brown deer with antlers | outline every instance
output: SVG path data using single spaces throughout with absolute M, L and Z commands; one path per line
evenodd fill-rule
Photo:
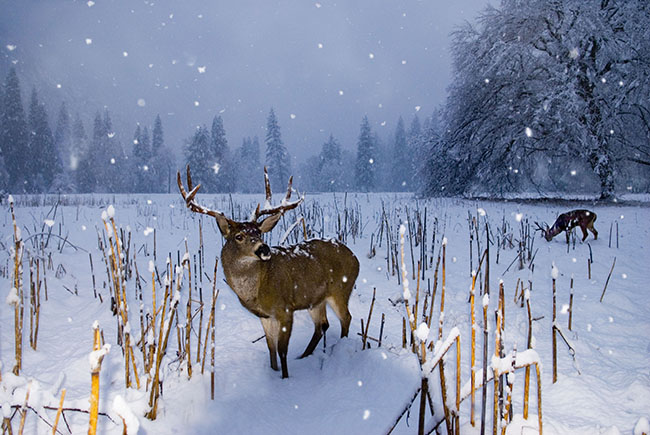
M 594 226 L 597 216 L 594 212 L 584 209 L 579 209 L 563 213 L 558 216 L 553 225 L 549 228 L 545 223 L 543 228 L 538 222 L 535 222 L 538 231 L 541 231 L 542 235 L 547 241 L 551 241 L 554 237 L 563 231 L 567 232 L 566 233 L 567 244 L 569 240 L 571 230 L 576 227 L 580 227 L 583 235 L 582 241 L 584 242 L 588 236 L 588 229 L 594 236 L 595 241 L 598 237 L 598 233 Z
M 215 218 L 221 233 L 226 241 L 222 249 L 221 258 L 226 281 L 246 309 L 260 318 L 265 334 L 272 368 L 278 371 L 277 356 L 279 352 L 283 379 L 288 377 L 287 354 L 292 327 L 294 310 L 308 310 L 314 324 L 313 336 L 300 358 L 310 355 L 329 326 L 325 306 L 330 306 L 340 320 L 342 337 L 347 337 L 351 318 L 348 308 L 348 301 L 359 272 L 359 262 L 353 253 L 345 245 L 333 240 L 310 240 L 289 247 L 279 246 L 270 248 L 262 239 L 262 235 L 272 230 L 286 211 L 294 209 L 302 202 L 304 198 L 291 202 L 292 177 L 285 197 L 280 206 L 271 207 L 271 191 L 266 168 L 264 169 L 266 196 L 265 208 L 261 210 L 259 203 L 250 221 L 238 222 L 226 217 L 220 212 L 200 206 L 195 199 L 200 184 L 193 188 L 189 165 L 187 171 L 188 193 L 183 186 L 180 171 L 177 175 L 178 186 L 188 208 L 194 212 L 206 214 Z M 259 221 L 262 216 L 267 217 Z

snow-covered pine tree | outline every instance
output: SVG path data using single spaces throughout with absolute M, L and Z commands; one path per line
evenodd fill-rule
M 29 174 L 27 170 L 29 159 L 33 157 L 27 152 L 29 139 L 28 134 L 26 117 L 21 97 L 20 83 L 15 68 L 11 67 L 6 78 L 2 92 L 3 98 L 1 112 L 0 146 L 8 175 L 8 190 L 17 193 L 24 192 Z
M 213 192 L 212 187 L 215 181 L 215 169 L 212 167 L 213 163 L 212 153 L 210 149 L 210 136 L 209 131 L 206 126 L 199 126 L 192 137 L 186 142 L 185 157 L 185 163 L 190 166 L 191 170 L 193 183 L 196 187 L 199 183 L 206 187 L 206 192 Z
M 413 173 L 411 165 L 411 158 L 412 154 L 408 145 L 407 136 L 402 117 L 400 116 L 397 123 L 390 153 L 390 171 L 392 184 L 390 188 L 395 191 L 405 191 L 412 190 L 412 179 Z
M 318 190 L 327 192 L 338 191 L 342 190 L 342 183 L 343 167 L 341 159 L 341 146 L 331 133 L 328 141 L 323 144 L 319 159 L 319 165 L 317 174 L 312 174 L 316 179 L 316 183 L 319 188 Z
M 233 169 L 225 130 L 221 116 L 215 116 L 212 123 L 211 130 L 211 149 L 214 160 L 214 165 L 216 178 L 214 189 L 215 192 L 231 192 L 234 190 Z
M 375 143 L 367 116 L 364 116 L 361 123 L 359 139 L 357 145 L 357 151 L 355 169 L 355 179 L 358 190 L 365 192 L 372 191 L 375 186 L 375 162 L 376 156 Z
M 150 193 L 153 189 L 153 175 L 151 171 L 151 149 L 148 129 L 145 125 L 143 128 L 138 124 L 134 133 L 133 146 L 133 155 L 129 163 L 134 180 L 133 186 L 130 187 L 130 190 L 140 193 Z
M 172 177 L 175 167 L 173 155 L 170 149 L 164 145 L 164 133 L 161 118 L 157 114 L 154 124 L 152 135 L 152 142 L 151 151 L 152 155 L 151 162 L 151 170 L 153 181 L 152 192 L 163 193 L 170 193 L 173 181 Z
M 252 193 L 261 192 L 264 186 L 263 177 L 263 172 L 260 155 L 260 146 L 258 137 L 251 138 L 249 137 L 243 139 L 242 144 L 236 152 L 236 161 L 232 164 L 238 168 L 237 172 L 236 185 L 238 191 L 245 193 Z
M 55 149 L 54 138 L 48 120 L 48 116 L 44 104 L 39 102 L 36 89 L 32 89 L 28 120 L 29 141 L 28 142 L 28 153 L 32 156 L 28 163 L 27 170 L 32 175 L 28 179 L 27 190 L 31 192 L 48 192 L 55 179 L 62 171 L 62 167 L 59 154 L 57 149 Z
M 277 189 L 286 184 L 291 174 L 290 158 L 282 140 L 280 129 L 275 113 L 272 107 L 267 119 L 267 129 L 265 141 L 266 147 L 266 164 L 269 175 L 271 186 L 276 186 Z

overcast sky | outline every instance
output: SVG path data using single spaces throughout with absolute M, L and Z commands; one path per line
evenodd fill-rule
M 452 79 L 450 73 L 449 33 L 464 20 L 472 21 L 488 0 L 459 0 L 452 2 L 433 0 L 265 1 L 242 0 L 222 1 L 192 0 L 0 0 L 0 36 L 3 80 L 10 63 L 16 65 L 26 103 L 31 87 L 35 85 L 46 101 L 51 120 L 55 120 L 60 103 L 65 100 L 72 112 L 79 111 L 89 131 L 95 112 L 107 107 L 123 142 L 130 142 L 137 122 L 151 126 L 157 113 L 161 115 L 167 143 L 180 155 L 181 145 L 200 123 L 209 125 L 216 114 L 222 115 L 231 149 L 240 146 L 243 137 L 257 135 L 263 144 L 267 114 L 272 106 L 278 117 L 284 141 L 293 158 L 299 161 L 317 152 L 331 133 L 347 149 L 354 150 L 362 117 L 367 114 L 373 128 L 382 138 L 392 135 L 398 117 L 402 114 L 408 126 L 416 112 L 423 121 L 445 99 L 445 89 Z

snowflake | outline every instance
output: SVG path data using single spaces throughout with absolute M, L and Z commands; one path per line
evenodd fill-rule
M 16 45 L 8 44 L 10 45 L 6 45 L 6 47 L 9 51 L 13 51 L 17 48 Z
M 526 127 L 525 129 L 525 133 L 527 137 L 531 137 L 533 136 L 533 132 L 531 128 L 530 127 Z
M 144 107 L 146 105 L 146 101 L 142 98 L 141 98 L 137 100 L 137 105 L 140 107 Z
M 206 72 L 206 66 L 201 66 L 197 67 L 198 72 L 202 74 Z
M 92 39 L 90 38 L 86 38 L 85 41 L 87 45 L 93 44 L 92 43 Z

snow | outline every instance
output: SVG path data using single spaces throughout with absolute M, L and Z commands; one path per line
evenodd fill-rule
M 67 271 L 62 277 L 46 269 L 49 300 L 42 299 L 37 351 L 29 347 L 29 299 L 26 295 L 22 371 L 18 377 L 11 373 L 14 363 L 14 305 L 0 304 L 1 403 L 3 415 L 12 414 L 8 407 L 23 404 L 30 379 L 41 385 L 33 399 L 41 407 L 57 407 L 61 387 L 67 391 L 64 407 L 87 409 L 90 390 L 89 368 L 103 356 L 100 377 L 100 412 L 108 413 L 115 423 L 100 415 L 100 434 L 122 434 L 122 416 L 130 433 L 139 427 L 140 433 L 270 433 L 385 433 L 419 386 L 422 373 L 416 356 L 402 346 L 403 301 L 394 306 L 388 299 L 403 293 L 402 283 L 387 265 L 385 240 L 373 258 L 366 258 L 372 232 L 378 230 L 383 201 L 386 212 L 428 209 L 429 229 L 435 217 L 440 223 L 436 246 L 426 248 L 434 263 L 420 283 L 420 309 L 442 240 L 447 249 L 444 337 L 427 356 L 427 363 L 441 357 L 437 352 L 451 344 L 451 351 L 444 357 L 449 397 L 455 397 L 455 336 L 461 337 L 461 379 L 463 396 L 469 394 L 470 317 L 468 298 L 472 270 L 478 270 L 476 244 L 471 265 L 468 253 L 467 211 L 485 210 L 480 219 L 498 227 L 504 218 L 519 236 L 520 222 L 551 221 L 569 206 L 555 203 L 469 201 L 454 199 L 415 200 L 410 195 L 348 194 L 348 204 L 361 209 L 363 233 L 345 242 L 360 260 L 360 272 L 348 306 L 353 317 L 348 338 L 339 339 L 339 323 L 330 309 L 327 349 L 320 343 L 311 357 L 298 359 L 314 330 L 308 311 L 295 312 L 289 350 L 289 380 L 270 369 L 266 345 L 259 319 L 246 311 L 224 281 L 222 265 L 217 272 L 216 289 L 220 290 L 216 306 L 215 401 L 210 399 L 210 357 L 203 376 L 194 361 L 191 381 L 177 356 L 176 324 L 171 324 L 168 353 L 161 366 L 164 388 L 155 422 L 145 418 L 148 395 L 140 350 L 134 347 L 142 388 L 124 388 L 124 358 L 117 342 L 118 322 L 111 312 L 107 273 L 94 229 L 105 232 L 97 207 L 69 196 L 57 207 L 56 226 L 79 249 L 50 247 L 54 271 L 61 264 Z M 489 358 L 500 371 L 511 371 L 512 350 L 516 345 L 515 367 L 538 362 L 541 366 L 544 433 L 578 435 L 613 433 L 647 433 L 650 404 L 649 362 L 650 295 L 646 290 L 649 205 L 588 205 L 598 216 L 599 239 L 567 247 L 562 236 L 550 242 L 536 236 L 534 270 L 508 267 L 518 252 L 501 246 L 497 264 L 497 245 L 490 246 L 491 295 L 483 294 L 485 264 L 478 272 L 475 292 L 488 310 Z M 155 289 L 160 302 L 166 283 L 173 286 L 174 304 L 189 301 L 184 267 L 176 270 L 172 281 L 168 270 L 185 256 L 185 238 L 193 255 L 199 248 L 198 221 L 184 206 L 179 195 L 96 195 L 93 203 L 113 204 L 117 229 L 131 227 L 131 253 L 136 252 L 144 301 L 136 291 L 135 274 L 126 280 L 132 343 L 143 337 L 148 345 L 158 338 L 159 329 L 142 333 L 136 307 L 151 311 L 151 272 L 161 273 Z M 558 339 L 558 382 L 552 384 L 551 329 L 553 262 L 563 270 L 555 276 L 558 307 L 565 311 L 574 278 L 572 331 L 568 329 L 568 315 L 560 315 L 555 322 L 574 348 L 581 375 L 563 339 Z M 203 221 L 204 268 L 202 281 L 194 273 L 192 256 L 192 301 L 199 298 L 194 286 L 203 290 L 203 303 L 209 307 L 212 290 L 212 268 L 223 243 L 219 230 Z M 528 421 L 522 417 L 524 371 L 516 370 L 513 391 L 515 417 L 506 433 L 534 433 L 537 423 L 535 374 L 531 378 L 531 406 Z M 23 231 L 32 232 L 32 222 L 44 222 L 53 203 L 33 207 L 33 198 L 14 194 L 16 219 Z M 503 280 L 506 298 L 504 358 L 492 359 L 498 280 Z M 306 195 L 307 209 L 316 203 L 324 213 L 324 237 L 336 237 L 337 216 L 332 195 Z M 370 349 L 362 350 L 358 319 L 367 320 L 374 287 L 377 295 L 367 335 L 378 338 L 382 313 L 385 317 L 381 348 L 372 340 Z M 528 321 L 526 306 L 512 300 L 517 280 L 524 282 L 524 297 L 531 302 L 534 350 L 526 349 Z M 18 302 L 11 267 L 0 275 L 0 295 L 10 304 Z M 482 306 L 477 310 L 476 386 L 482 382 Z M 413 309 L 417 279 L 412 276 L 408 234 L 405 230 L 405 262 L 410 290 L 409 303 Z M 12 246 L 13 222 L 6 206 L 0 223 L 4 244 Z M 417 430 L 416 403 L 407 422 L 405 416 L 392 433 L 409 434 Z M 87 414 L 66 412 L 73 433 L 87 432 Z M 469 400 L 462 400 L 460 410 L 461 433 L 479 433 L 469 425 Z M 45 433 L 46 425 L 31 412 L 27 414 L 25 433 Z M 89 327 L 97 319 L 106 344 L 100 351 L 92 352 L 93 332 Z M 260 201 L 260 195 L 233 195 L 232 201 L 247 211 Z M 436 341 L 418 311 L 416 339 Z M 438 373 L 429 377 L 437 416 L 441 405 Z M 608 229 L 615 220 L 619 223 L 619 248 L 607 246 Z M 614 257 L 618 273 L 611 276 L 604 303 L 598 301 Z M 230 210 L 228 195 L 213 195 L 214 209 Z M 96 287 L 105 302 L 93 297 L 93 279 L 87 254 L 93 258 Z M 157 259 L 153 258 L 153 238 L 144 234 L 143 228 L 156 229 Z M 276 245 L 284 230 L 277 228 L 269 234 L 269 245 Z M 440 275 L 432 319 L 439 319 Z M 1 250 L 0 264 L 13 264 L 9 250 Z M 178 305 L 178 324 L 185 324 L 185 305 Z M 592 277 L 586 277 L 590 246 L 593 253 Z M 55 412 L 45 408 L 41 415 L 51 423 Z M 24 287 L 28 295 L 29 268 L 24 266 Z M 196 334 L 192 333 L 192 357 L 196 358 Z M 26 243 L 25 266 L 33 248 Z M 393 221 L 395 235 L 404 216 Z M 183 281 L 179 293 L 175 289 L 177 277 Z M 78 296 L 66 291 L 78 287 Z M 488 404 L 488 422 L 491 426 L 491 408 Z M 204 310 L 204 327 L 210 310 Z M 427 413 L 428 423 L 438 421 Z M 491 380 L 492 366 L 485 373 Z M 488 380 L 488 398 L 493 394 Z

